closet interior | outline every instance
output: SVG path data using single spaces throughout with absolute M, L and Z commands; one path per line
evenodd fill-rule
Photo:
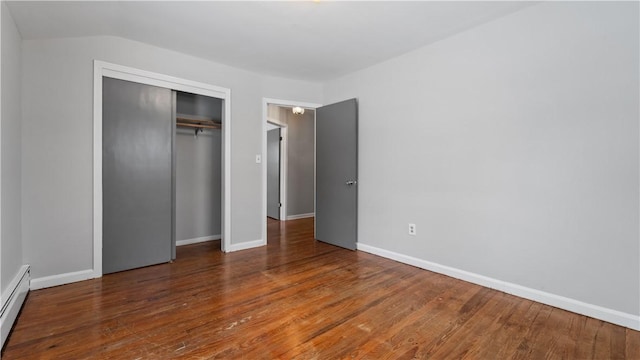
M 221 135 L 223 100 L 210 97 L 177 91 L 176 98 L 175 174 L 175 212 L 176 220 L 175 233 L 176 245 L 180 245 L 217 239 L 221 239 L 222 197 L 222 139 Z

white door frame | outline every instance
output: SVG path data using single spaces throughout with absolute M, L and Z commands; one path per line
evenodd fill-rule
M 281 123 L 279 119 L 268 118 L 267 123 L 276 126 L 280 129 L 280 137 L 283 139 L 280 141 L 279 152 L 279 164 L 280 170 L 279 179 L 280 177 L 279 186 L 279 195 L 280 193 L 279 201 L 281 205 L 279 209 L 279 220 L 286 220 L 286 208 L 287 200 L 286 195 L 287 183 L 286 178 L 288 162 L 288 158 L 287 154 L 288 148 L 288 129 L 286 124 Z M 268 155 L 266 151 L 265 152 L 264 158 L 267 159 Z M 266 126 L 264 131 L 267 131 Z
M 286 125 L 275 119 L 268 118 L 268 105 L 275 105 L 291 107 L 299 106 L 308 109 L 315 109 L 322 106 L 322 104 L 304 102 L 292 100 L 287 100 L 268 98 L 263 98 L 263 110 L 262 133 L 262 149 L 263 159 L 266 158 L 267 137 L 266 128 L 267 122 L 270 122 L 280 126 L 285 125 L 282 129 L 286 129 Z M 262 168 L 262 191 L 263 197 L 262 201 L 263 213 L 262 219 L 263 223 L 263 229 L 262 238 L 265 245 L 267 242 L 267 171 L 266 161 L 263 161 Z M 283 211 L 287 208 L 286 189 L 287 187 L 286 178 L 288 162 L 285 157 L 285 165 L 281 171 L 281 185 L 283 177 L 285 180 L 284 187 L 281 187 L 281 198 L 283 201 L 283 205 L 280 214 L 281 221 L 286 219 L 286 212 Z M 283 140 L 288 138 L 283 135 Z M 283 198 L 283 192 L 285 193 Z
M 107 77 L 124 80 L 217 98 L 224 101 L 222 128 L 223 153 L 222 158 L 224 175 L 222 179 L 222 196 L 223 210 L 221 247 L 224 252 L 230 251 L 231 237 L 231 98 L 230 89 L 142 70 L 101 61 L 94 59 L 93 120 L 93 278 L 102 277 L 103 214 L 102 159 L 102 89 L 103 77 Z

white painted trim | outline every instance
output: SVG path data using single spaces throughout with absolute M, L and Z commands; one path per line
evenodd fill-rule
M 179 240 L 176 241 L 176 246 L 180 246 L 199 243 L 216 240 L 220 240 L 222 238 L 220 234 L 216 235 L 207 236 L 189 239 Z
M 1 154 L 2 144 L 1 137 L 2 131 L 2 100 L 2 77 L 1 75 L 2 71 L 0 70 L 0 204 L 2 203 L 1 197 L 2 181 L 2 158 Z M 2 254 L 2 220 L 1 222 L 2 216 L 2 206 L 0 205 L 0 250 L 0 254 Z M 2 13 L 4 6 L 4 2 L 0 2 L 0 40 L 1 38 L 1 31 L 2 27 L 1 25 Z M 2 69 L 1 62 L 2 57 L 1 55 L 2 51 L 1 50 L 2 47 L 0 45 L 0 69 Z M 4 336 L 2 336 L 2 340 L 0 346 L 0 351 L 4 342 Z M 1 299 L 3 302 L 5 298 L 5 294 L 0 294 Z M 0 266 L 0 280 L 2 271 Z M 22 141 L 20 141 L 20 145 L 22 146 Z M 21 157 L 22 155 L 22 149 L 21 151 Z M 21 121 L 23 119 L 18 119 Z M 1 331 L 1 325 L 0 328 Z
M 94 75 L 93 82 L 94 86 L 93 113 L 93 207 L 93 277 L 102 277 L 102 227 L 103 211 L 102 196 L 103 192 L 102 185 L 102 75 L 102 67 L 100 62 L 94 60 Z
M 266 138 L 266 126 L 267 122 L 286 126 L 283 127 L 285 130 L 287 125 L 280 123 L 279 119 L 268 118 L 268 105 L 293 106 L 298 106 L 310 109 L 315 109 L 322 106 L 322 104 L 303 102 L 292 100 L 287 100 L 268 98 L 263 98 L 262 145 L 262 158 L 264 159 L 267 153 L 266 148 L 267 139 Z M 263 210 L 262 223 L 262 236 L 266 245 L 267 233 L 267 172 L 266 161 L 263 161 L 262 168 L 262 204 Z M 286 175 L 288 172 L 288 162 L 285 156 L 284 173 L 283 177 L 281 172 L 281 179 L 284 177 L 285 184 L 281 190 L 281 198 L 283 197 L 282 193 L 284 193 L 283 207 L 285 211 L 287 202 L 286 193 L 287 188 Z M 286 212 L 281 209 L 281 219 L 285 219 Z M 315 201 L 315 175 L 314 177 L 314 203 Z M 283 135 L 284 140 L 288 138 L 288 131 L 286 137 Z M 289 151 L 287 146 L 285 153 Z M 314 119 L 314 127 L 315 125 L 315 117 Z M 314 158 L 315 156 L 315 149 L 314 151 Z
M 258 240 L 244 242 L 236 244 L 231 244 L 231 245 L 228 252 L 232 252 L 237 251 L 253 248 L 264 246 L 266 245 L 266 240 L 260 239 Z
M 314 205 L 314 218 L 317 211 L 317 114 L 317 110 L 314 113 L 314 199 L 313 197 Z M 314 239 L 317 239 L 315 220 L 314 221 L 314 230 L 313 228 L 314 235 Z M 356 243 L 357 245 L 357 238 Z
M 281 134 L 282 140 L 280 144 L 280 162 L 281 166 L 280 171 L 280 201 L 282 205 L 280 208 L 279 219 L 284 219 L 288 211 L 288 199 L 287 195 L 288 191 L 288 179 L 287 181 L 288 173 L 288 128 L 285 124 L 285 126 L 281 127 Z M 266 239 L 266 235 L 262 238 Z
M 23 265 L 18 272 L 9 285 L 1 295 L 2 299 L 2 306 L 0 312 L 0 348 L 3 346 L 9 334 L 29 291 L 30 275 L 30 269 L 29 265 Z
M 224 103 L 224 112 L 222 115 L 223 121 L 226 125 L 222 125 L 223 153 L 222 158 L 224 170 L 222 196 L 223 210 L 222 217 L 222 235 L 221 250 L 224 252 L 230 251 L 231 239 L 231 200 L 232 202 L 231 193 L 232 182 L 231 179 L 231 131 L 232 127 L 231 120 L 231 90 L 226 88 Z
M 281 120 L 279 119 L 274 118 L 270 117 L 267 116 L 267 122 L 269 123 L 276 124 L 281 127 L 286 126 L 286 124 L 281 123 Z
M 300 214 L 292 215 L 287 216 L 286 220 L 293 220 L 307 218 L 314 217 L 315 215 L 315 213 L 308 213 L 304 214 Z
M 19 287 L 19 283 L 21 282 L 25 275 L 30 269 L 29 265 L 23 265 L 18 271 L 10 282 L 5 289 L 5 290 L 0 296 L 1 303 L 0 308 L 0 316 L 4 312 L 6 308 L 8 303 L 15 292 L 15 290 Z
M 302 107 L 308 109 L 312 109 L 314 110 L 319 107 L 323 106 L 322 104 L 306 102 L 299 101 L 293 100 L 287 100 L 271 98 L 263 98 L 263 104 L 269 104 L 283 106 L 292 107 L 297 106 Z M 266 119 L 266 113 L 264 118 Z
M 88 270 L 66 273 L 55 275 L 32 279 L 31 281 L 30 288 L 31 290 L 35 290 L 57 286 L 64 285 L 72 283 L 91 279 L 95 278 L 93 269 L 88 269 Z
M 514 295 L 520 297 L 580 314 L 636 330 L 640 331 L 640 315 L 634 315 L 587 303 L 577 300 L 538 290 L 473 273 L 394 252 L 361 243 L 357 243 L 357 249 L 369 253 L 431 271 Z
M 102 205 L 102 86 L 103 76 L 198 94 L 222 99 L 224 103 L 222 128 L 223 134 L 223 150 L 222 159 L 224 168 L 222 201 L 223 205 L 222 238 L 222 251 L 226 251 L 231 243 L 231 105 L 231 90 L 226 88 L 151 72 L 101 61 L 94 59 L 93 100 L 93 200 L 93 277 L 102 277 L 102 220 L 103 216 Z

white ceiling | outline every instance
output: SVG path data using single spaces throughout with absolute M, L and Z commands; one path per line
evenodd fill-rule
M 187 2 L 144 1 L 140 2 L 52 1 L 37 2 L 7 1 L 23 39 L 38 39 L 103 35 L 118 36 L 189 54 L 232 66 L 266 74 L 313 81 L 324 81 L 380 62 L 442 39 L 469 28 L 516 11 L 532 4 L 524 2 L 448 2 L 422 1 L 402 2 L 398 1 L 356 2 L 326 1 Z

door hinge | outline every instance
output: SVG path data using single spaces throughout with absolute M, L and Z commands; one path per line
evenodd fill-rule
M 282 203 L 279 203 L 279 207 L 282 207 Z
M 283 137 L 280 137 L 279 140 L 282 141 L 283 139 Z

